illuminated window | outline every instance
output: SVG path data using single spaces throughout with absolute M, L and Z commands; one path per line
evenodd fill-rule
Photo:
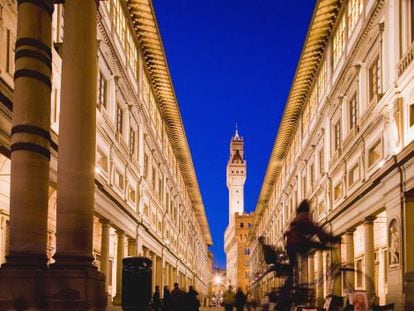
M 360 15 L 361 15 L 363 7 L 363 0 L 349 0 L 348 5 L 348 35 L 350 36 L 352 33 L 358 20 Z
M 345 47 L 345 15 L 342 15 L 339 22 L 338 26 L 334 34 L 333 39 L 333 68 L 335 69 L 344 51 Z
M 146 154 L 144 154 L 144 162 L 143 177 L 146 179 L 148 176 L 149 159 L 149 156 Z
M 356 260 L 356 287 L 358 288 L 362 288 L 363 286 L 363 278 L 364 276 L 363 271 L 362 258 Z
M 414 104 L 411 104 L 410 107 L 410 127 L 414 126 Z
M 341 123 L 339 119 L 336 124 L 334 126 L 334 151 L 336 151 L 340 149 L 341 143 Z
M 108 158 L 104 152 L 102 150 L 98 148 L 96 154 L 96 161 L 98 168 L 104 172 L 108 172 Z
M 129 150 L 131 155 L 135 154 L 135 149 L 136 144 L 135 139 L 136 141 L 136 135 L 135 131 L 131 128 L 130 127 L 129 140 Z
M 102 105 L 106 110 L 107 106 L 106 97 L 107 85 L 107 81 L 101 71 L 99 71 L 98 74 L 98 107 L 99 109 Z
M 378 162 L 382 157 L 382 147 L 381 140 L 376 141 L 371 147 L 368 152 L 368 167 L 370 167 Z
M 136 199 L 136 192 L 133 186 L 130 186 L 129 189 L 128 198 L 130 202 L 135 203 Z
M 359 182 L 360 176 L 360 172 L 358 163 L 355 164 L 355 165 L 350 168 L 348 175 L 348 182 L 349 186 L 350 186 L 354 185 L 358 180 Z
M 116 116 L 116 129 L 121 135 L 123 132 L 123 111 L 119 104 L 117 105 Z
M 317 89 L 318 88 L 314 87 L 311 93 L 309 100 L 309 118 L 311 119 L 315 116 L 316 112 L 317 102 Z
M 12 32 L 8 29 L 6 31 L 6 72 L 10 74 L 14 74 L 14 67 L 15 63 L 14 59 L 15 47 L 15 43 L 16 39 Z
M 369 68 L 369 98 L 370 102 L 373 100 L 377 101 L 380 94 L 381 80 L 379 57 L 377 57 L 373 62 Z
M 357 102 L 357 98 L 356 94 L 354 94 L 349 102 L 349 107 L 350 129 L 352 129 L 357 126 L 358 111 Z
M 116 31 L 122 45 L 125 49 L 126 37 L 125 39 L 126 29 L 126 22 L 124 14 L 120 0 L 114 0 L 114 5 L 113 9 L 114 9 L 113 15 L 115 26 Z
M 334 201 L 335 201 L 341 198 L 343 194 L 342 183 L 340 180 L 336 185 L 335 183 L 334 190 Z
M 319 73 L 318 78 L 318 85 L 319 101 L 323 94 L 324 94 L 326 86 L 326 79 L 327 75 L 326 68 L 326 62 L 325 59 L 322 63 Z
M 302 135 L 306 133 L 308 129 L 309 121 L 309 104 L 306 104 L 303 111 L 302 118 Z
M 311 190 L 315 189 L 314 188 L 315 178 L 314 168 L 314 165 L 313 162 L 310 166 L 310 182 Z
M 114 177 L 114 183 L 120 190 L 124 189 L 124 177 L 119 169 L 115 168 Z
M 323 175 L 325 171 L 324 170 L 324 149 L 322 148 L 319 152 L 319 171 L 321 176 Z

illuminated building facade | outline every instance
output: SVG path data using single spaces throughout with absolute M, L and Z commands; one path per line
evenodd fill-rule
M 70 266 L 81 271 L 93 271 L 93 281 L 74 286 L 73 290 L 94 285 L 95 292 L 80 291 L 80 302 L 87 301 L 97 308 L 103 303 L 99 293 L 105 293 L 117 305 L 121 300 L 121 260 L 127 256 L 146 256 L 153 260 L 153 286 L 173 285 L 176 281 L 185 289 L 191 284 L 198 290 L 202 303 L 208 294 L 212 271 L 207 248 L 212 242 L 201 196 L 158 28 L 151 0 L 112 0 L 99 2 L 92 0 L 71 0 L 59 5 L 51 1 L 26 1 L 0 0 L 0 211 L 0 279 L 0 308 L 12 298 L 5 285 L 14 268 L 29 265 L 51 273 L 50 277 L 63 282 Z M 56 281 L 42 287 L 46 298 L 62 291 Z M 21 288 L 29 306 L 36 303 L 29 290 Z M 27 285 L 36 281 L 36 276 L 26 276 Z
M 330 293 L 344 295 L 347 289 L 341 279 L 329 280 L 325 273 L 333 261 L 361 270 L 363 274 L 349 275 L 349 282 L 357 289 L 366 290 L 370 299 L 376 299 L 381 305 L 395 302 L 395 310 L 413 310 L 414 284 L 414 243 L 413 236 L 414 214 L 414 51 L 414 0 L 319 0 L 316 6 L 279 129 L 258 202 L 250 238 L 253 244 L 251 257 L 252 275 L 251 289 L 260 297 L 272 287 L 281 283 L 271 273 L 264 275 L 263 259 L 257 246 L 257 237 L 265 235 L 268 243 L 283 246 L 283 234 L 294 216 L 297 205 L 304 198 L 310 200 L 313 219 L 330 232 L 342 237 L 342 246 L 332 253 L 317 251 L 300 262 L 300 280 L 314 284 L 319 304 Z

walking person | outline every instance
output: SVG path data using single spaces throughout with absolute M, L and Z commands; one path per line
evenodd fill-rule
M 199 311 L 200 303 L 200 302 L 197 296 L 198 296 L 198 292 L 191 286 L 189 286 L 189 290 L 186 295 L 186 310 L 191 311 Z
M 246 302 L 246 297 L 241 288 L 239 287 L 237 290 L 235 297 L 235 302 L 236 310 L 238 311 L 242 311 L 244 310 L 244 306 Z
M 183 311 L 185 308 L 185 299 L 186 295 L 184 291 L 179 288 L 179 284 L 178 283 L 174 283 L 174 288 L 171 292 L 171 300 L 172 310 L 175 311 Z
M 168 286 L 165 286 L 164 289 L 164 294 L 163 298 L 162 311 L 170 311 L 172 310 L 171 293 Z
M 250 292 L 251 291 L 247 291 L 246 296 L 246 305 L 245 303 L 247 310 L 247 311 L 251 311 L 252 310 L 253 298 Z
M 233 311 L 233 307 L 235 303 L 235 294 L 232 290 L 232 286 L 230 285 L 229 285 L 227 290 L 224 292 L 223 297 L 223 302 L 225 310 L 226 311 Z
M 161 303 L 160 294 L 160 290 L 158 285 L 156 286 L 155 287 L 155 291 L 152 297 L 152 306 L 154 311 L 160 311 Z

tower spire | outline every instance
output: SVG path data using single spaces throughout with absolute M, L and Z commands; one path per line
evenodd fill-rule
M 238 123 L 236 122 L 235 134 L 234 138 L 240 138 L 238 130 Z

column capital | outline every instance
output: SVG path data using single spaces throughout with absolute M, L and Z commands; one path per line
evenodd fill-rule
M 104 218 L 100 218 L 99 221 L 102 225 L 108 225 L 109 226 L 110 225 L 110 221 L 108 219 Z
M 372 224 L 373 222 L 376 218 L 376 216 L 373 215 L 365 217 L 364 222 L 366 224 Z
M 130 237 L 128 237 L 127 241 L 128 239 L 128 243 L 134 243 L 138 240 L 137 239 Z
M 121 236 L 125 235 L 125 232 L 124 231 L 120 229 L 116 229 L 116 234 L 119 236 L 123 235 Z
M 352 228 L 348 228 L 345 232 L 346 235 L 353 235 L 353 234 L 356 230 L 356 228 L 354 227 L 350 227 Z

